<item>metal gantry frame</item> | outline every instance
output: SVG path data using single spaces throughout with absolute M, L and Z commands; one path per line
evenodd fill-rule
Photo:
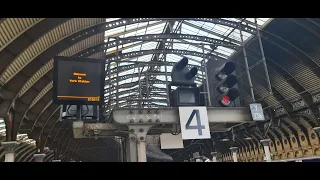
M 111 44 L 110 48 L 117 47 L 112 57 L 116 57 L 120 55 L 119 46 L 125 42 L 143 41 L 144 42 L 162 42 L 164 45 L 161 53 L 163 58 L 159 58 L 160 54 L 156 54 L 158 61 L 154 61 L 144 62 L 123 60 L 120 58 L 112 58 L 113 60 L 107 60 L 108 89 L 115 87 L 116 94 L 109 90 L 109 95 L 106 96 L 107 100 L 107 107 L 106 111 L 110 113 L 113 107 L 119 107 L 119 101 L 128 101 L 127 103 L 132 105 L 133 99 L 119 98 L 119 81 L 120 79 L 119 74 L 123 66 L 120 66 L 120 63 L 126 62 L 135 64 L 138 69 L 138 81 L 137 79 L 138 91 L 139 99 L 134 100 L 139 102 L 137 107 L 142 108 L 144 103 L 148 107 L 153 93 L 149 91 L 149 86 L 154 84 L 149 80 L 151 76 L 156 76 L 157 73 L 146 71 L 143 74 L 142 71 L 146 66 L 148 70 L 150 66 L 164 66 L 164 72 L 165 79 L 164 83 L 168 85 L 168 77 L 169 73 L 167 67 L 168 66 L 166 57 L 167 53 L 167 49 L 165 45 L 167 39 L 158 40 L 164 36 L 169 39 L 171 34 L 165 34 L 161 35 L 155 35 L 154 39 L 146 38 L 148 35 L 121 38 L 117 37 L 108 37 L 107 44 L 111 43 L 110 38 L 114 39 Z M 265 75 L 267 82 L 270 95 L 272 95 L 272 91 L 265 58 L 259 27 L 256 18 L 255 21 L 255 37 L 258 38 L 261 55 L 261 60 L 249 67 L 245 45 L 243 38 L 243 29 L 248 27 L 241 24 L 245 19 L 239 22 L 238 26 L 233 29 L 229 32 L 228 36 L 237 28 L 239 29 L 241 41 L 240 45 L 234 44 L 224 41 L 227 37 L 222 40 L 211 43 L 211 45 L 222 46 L 234 49 L 242 50 L 243 52 L 245 68 L 245 72 L 244 72 L 240 73 L 240 77 L 245 73 L 247 74 L 252 101 L 255 102 L 256 100 L 251 79 L 250 71 L 255 67 L 262 62 L 265 70 Z M 198 75 L 199 80 L 204 86 L 207 92 L 204 92 L 207 105 L 211 106 L 210 92 L 209 86 L 208 77 L 208 72 L 207 61 L 210 60 L 207 53 L 205 55 L 205 47 L 206 43 L 192 43 L 187 41 L 183 44 L 191 44 L 194 46 L 201 47 L 203 59 L 200 63 L 201 74 Z M 168 106 L 170 101 L 168 91 L 168 86 L 166 86 L 167 104 Z M 111 63 L 115 63 L 115 68 L 111 68 Z M 128 55 L 121 58 L 124 58 L 127 59 Z M 176 34 L 172 34 L 176 38 Z M 185 35 L 177 35 L 182 37 Z M 153 101 L 157 101 L 156 99 L 152 99 Z M 115 102 L 115 106 L 111 105 Z M 108 50 L 109 44 L 106 50 Z M 117 76 L 114 78 L 111 76 Z M 211 51 L 211 53 L 215 51 Z M 115 96 L 115 98 L 111 97 Z
M 150 108 L 150 101 L 161 101 L 156 99 L 151 99 L 153 94 L 149 92 L 149 85 L 152 85 L 152 81 L 149 82 L 150 77 L 155 74 L 153 72 L 149 72 L 149 68 L 151 65 L 164 66 L 164 70 L 166 89 L 166 101 L 168 106 L 170 106 L 169 94 L 168 89 L 168 75 L 169 73 L 167 69 L 168 64 L 166 56 L 167 54 L 167 50 L 165 44 L 167 39 L 163 39 L 162 42 L 164 45 L 162 49 L 162 59 L 159 58 L 159 54 L 157 54 L 158 59 L 159 60 L 155 62 L 151 61 L 147 62 L 131 61 L 121 60 L 121 58 L 115 58 L 112 61 L 109 59 L 107 67 L 108 75 L 109 88 L 114 87 L 114 83 L 116 85 L 115 89 L 116 93 L 112 93 L 113 90 L 109 90 L 109 96 L 107 96 L 108 108 L 107 110 L 110 116 L 112 109 L 113 102 L 115 101 L 115 107 L 118 108 L 127 106 L 129 101 L 134 102 L 139 102 L 135 106 L 140 109 L 143 108 Z M 121 67 L 120 64 L 122 62 L 134 63 L 138 70 L 138 80 L 136 81 L 138 86 L 137 91 L 137 95 L 129 95 L 124 98 L 119 98 L 119 72 Z M 263 59 L 253 66 L 249 67 L 245 45 L 243 38 L 242 27 L 241 21 L 238 26 L 240 32 L 241 44 L 239 45 L 234 45 L 221 43 L 214 43 L 210 45 L 232 47 L 238 49 L 242 48 L 244 60 L 245 67 L 245 71 L 247 74 L 251 95 L 253 102 L 255 102 L 254 92 L 251 80 L 250 70 L 262 61 L 265 69 L 265 75 L 267 80 L 268 88 L 271 95 L 272 92 L 266 63 L 261 38 L 259 31 L 257 21 L 255 21 L 257 30 L 256 31 L 262 58 Z M 206 92 L 204 92 L 207 106 L 211 107 L 210 88 L 209 90 L 208 71 L 207 63 L 209 59 L 210 60 L 205 52 L 205 43 L 193 43 L 185 42 L 196 46 L 201 46 L 203 59 L 200 63 L 201 75 L 199 76 L 200 82 L 204 85 Z M 138 159 L 138 161 L 147 161 L 144 159 L 145 155 L 145 146 L 143 139 L 144 136 L 141 136 L 142 139 L 138 140 L 139 137 L 135 137 L 136 135 L 129 133 L 128 137 L 130 142 L 127 143 L 127 145 L 133 154 L 138 154 Z M 122 42 L 129 39 L 132 40 L 141 40 L 138 38 L 136 39 L 128 37 L 127 38 L 123 38 L 115 37 L 116 44 L 116 50 L 113 57 L 116 57 L 120 54 L 118 45 Z M 117 68 L 113 68 L 113 72 L 117 72 L 112 75 L 116 74 L 116 82 L 112 82 L 111 77 L 112 76 L 111 69 L 111 65 L 113 62 Z M 129 129 L 133 130 L 132 132 L 140 131 L 140 133 L 144 133 L 139 126 L 138 130 L 137 127 L 132 125 L 128 125 Z M 137 152 L 133 150 L 136 146 L 131 141 L 135 139 L 137 140 Z M 142 129 L 149 131 L 148 130 L 152 127 L 148 125 Z M 148 70 L 142 73 L 143 69 L 147 66 Z M 129 161 L 136 161 L 132 156 Z M 155 40 L 149 39 L 151 40 L 142 40 L 145 41 L 151 42 Z M 125 101 L 124 105 L 118 101 Z M 131 108 L 135 107 L 131 102 Z M 114 94 L 117 97 L 112 98 Z M 107 42 L 109 44 L 109 37 Z M 144 76 L 144 82 L 142 77 L 142 76 Z M 130 157 L 128 154 L 125 156 Z M 208 54 L 211 54 L 213 50 Z M 143 87 L 146 87 L 144 91 Z M 144 157 L 141 160 L 140 157 Z

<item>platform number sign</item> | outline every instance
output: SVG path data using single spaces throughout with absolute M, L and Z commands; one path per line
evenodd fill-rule
M 208 118 L 207 111 L 206 107 L 179 107 L 179 113 L 180 123 L 181 127 L 182 139 L 211 139 L 210 132 Z
M 250 109 L 252 117 L 253 120 L 256 121 L 264 121 L 265 119 L 262 107 L 263 106 L 259 103 L 253 103 L 251 104 L 250 105 Z

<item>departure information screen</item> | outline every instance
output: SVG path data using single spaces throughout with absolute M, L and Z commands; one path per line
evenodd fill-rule
M 56 104 L 80 105 L 81 104 L 103 104 L 103 99 L 105 72 L 105 64 L 103 60 L 86 58 L 68 57 L 64 57 L 58 56 L 54 58 L 53 81 L 53 102 Z

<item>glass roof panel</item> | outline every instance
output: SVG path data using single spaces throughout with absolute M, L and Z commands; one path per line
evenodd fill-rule
M 231 27 L 220 24 L 216 24 L 207 22 L 184 20 L 181 26 L 179 21 L 174 22 L 172 33 L 174 32 L 178 32 L 182 34 L 188 34 L 213 38 L 226 41 L 227 42 L 231 42 L 239 45 L 241 40 L 240 35 L 240 31 Z M 162 34 L 167 26 L 168 28 L 168 22 L 164 21 L 151 21 L 149 22 L 136 23 L 112 29 L 105 32 L 105 37 L 118 36 L 121 38 L 149 34 Z M 208 42 L 203 42 L 199 40 L 187 39 L 166 39 L 166 49 L 171 49 L 193 51 L 201 53 L 203 52 L 202 47 L 200 43 L 204 44 L 204 52 L 207 53 L 211 52 L 213 54 L 227 59 L 236 51 L 228 47 L 219 46 L 212 52 Z M 161 43 L 158 42 L 154 41 L 137 41 L 125 44 L 123 46 L 119 46 L 119 50 L 122 50 L 122 53 L 126 53 L 147 50 L 157 49 Z M 138 81 L 139 77 L 130 77 L 126 79 L 121 79 L 118 84 L 120 85 L 128 83 L 138 83 L 132 87 L 119 89 L 119 92 L 127 91 L 129 92 L 118 96 L 121 97 L 126 97 L 133 94 L 137 95 L 139 91 Z M 182 57 L 189 57 L 189 64 L 199 66 L 201 62 L 204 58 L 190 55 L 166 54 L 166 62 L 176 62 L 182 59 Z M 150 54 L 137 57 L 127 57 L 121 60 L 126 61 L 148 62 L 153 58 L 158 61 L 163 61 L 163 54 L 155 55 Z M 159 66 L 150 64 L 140 64 L 140 72 L 155 71 L 165 72 L 165 66 L 163 65 Z M 242 22 L 243 25 L 255 27 L 254 18 L 220 18 L 237 23 Z M 131 69 L 127 69 L 118 74 L 122 76 L 138 73 L 138 68 L 136 67 Z M 150 73 L 148 78 L 162 81 L 166 80 L 165 75 L 150 75 Z M 262 26 L 269 21 L 269 18 L 257 18 L 258 26 Z M 158 83 L 154 84 L 150 84 L 150 88 L 166 88 L 166 84 L 161 84 Z M 125 103 L 120 106 L 126 106 L 137 105 L 139 104 L 125 101 L 121 101 L 120 103 Z M 248 39 L 252 34 L 242 31 L 244 41 Z M 168 76 L 168 81 L 171 81 L 170 73 L 172 70 L 172 66 L 167 66 Z M 122 62 L 119 66 L 132 65 L 132 63 Z M 166 103 L 160 102 L 154 102 L 153 105 L 166 105 Z M 117 48 L 111 48 L 106 51 L 109 54 Z M 202 73 L 199 68 L 197 77 L 202 77 Z M 120 18 L 110 18 L 106 21 L 116 20 Z M 141 74 L 141 80 L 145 80 L 145 75 Z M 201 79 L 197 79 L 196 83 L 200 84 Z M 161 99 L 162 97 L 153 97 L 153 99 Z M 113 85 L 114 86 L 118 85 L 115 81 Z M 116 90 L 112 90 L 112 93 L 116 93 Z M 160 94 L 166 95 L 165 91 Z M 145 85 L 141 90 L 145 90 Z M 177 29 L 181 27 L 181 31 Z M 105 88 L 109 88 L 108 84 Z M 109 96 L 108 92 L 105 96 Z M 117 76 L 113 76 L 114 79 Z

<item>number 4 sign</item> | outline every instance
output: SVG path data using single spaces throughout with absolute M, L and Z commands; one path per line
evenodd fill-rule
M 179 107 L 179 111 L 180 123 L 181 127 L 182 139 L 209 139 L 211 138 L 210 133 L 207 111 L 206 107 Z

